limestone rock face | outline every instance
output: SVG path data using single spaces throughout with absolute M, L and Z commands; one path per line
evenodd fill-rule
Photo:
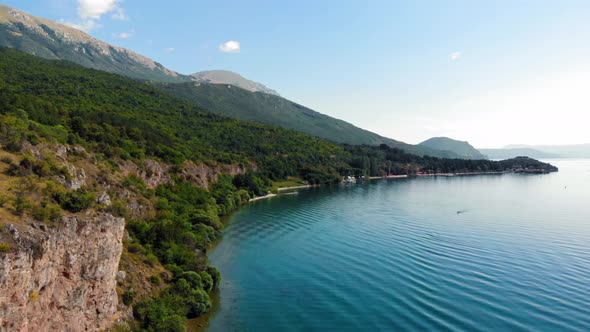
M 116 218 L 109 214 L 98 214 L 97 216 L 75 217 L 64 217 L 62 223 L 54 228 L 43 225 L 5 225 L 1 237 L 10 239 L 14 245 L 8 253 L 0 254 L 0 331 L 95 331 L 102 330 L 112 325 L 118 314 L 118 300 L 116 290 L 116 279 L 121 253 L 125 222 L 123 218 Z
M 161 184 L 165 184 L 171 182 L 171 178 L 168 171 L 169 171 L 170 166 L 153 160 L 145 159 L 142 164 L 139 168 L 134 162 L 128 161 L 122 164 L 121 167 L 124 171 L 126 175 L 134 174 L 140 177 L 149 188 L 154 188 Z
M 233 165 L 221 164 L 214 166 L 209 166 L 205 164 L 195 164 L 189 161 L 183 164 L 181 175 L 184 179 L 192 183 L 197 186 L 204 188 L 208 188 L 210 184 L 216 182 L 220 174 L 224 174 L 233 176 L 246 173 L 247 169 L 241 165 Z M 257 169 L 255 165 L 250 165 L 254 171 Z

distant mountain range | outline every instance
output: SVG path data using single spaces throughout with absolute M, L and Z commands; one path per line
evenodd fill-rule
M 531 158 L 540 159 L 555 158 L 559 158 L 560 156 L 556 154 L 548 153 L 534 149 L 530 148 L 504 148 L 500 149 L 479 149 L 480 152 L 484 154 L 491 159 L 507 159 L 514 158 L 520 156 L 526 156 Z
M 518 145 L 509 145 L 505 147 L 509 149 L 522 148 L 529 148 L 533 149 L 549 154 L 564 158 L 590 158 L 590 144 L 563 145 Z
M 432 149 L 444 151 L 448 151 L 457 154 L 460 158 L 467 159 L 487 159 L 487 157 L 471 145 L 466 141 L 460 141 L 456 140 L 446 137 L 433 137 L 419 144 L 421 146 L 427 147 Z
M 91 68 L 107 71 L 142 80 L 154 80 L 168 82 L 183 82 L 192 80 L 189 76 L 179 74 L 146 57 L 132 51 L 122 48 L 113 46 L 99 40 L 81 31 L 53 21 L 33 16 L 12 8 L 0 5 L 0 46 L 14 48 L 24 52 L 48 59 L 67 60 Z
M 277 92 L 261 84 L 247 79 L 235 73 L 221 70 L 200 72 L 190 75 L 184 75 L 171 70 L 148 58 L 129 50 L 107 44 L 81 31 L 46 19 L 38 18 L 15 9 L 0 5 L 0 46 L 12 48 L 47 59 L 66 60 L 87 67 L 110 72 L 137 79 L 151 82 L 154 86 L 194 103 L 212 112 L 236 118 L 280 126 L 340 143 L 377 145 L 384 144 L 403 149 L 412 154 L 452 158 L 462 157 L 451 151 L 442 151 L 423 145 L 413 145 L 390 139 L 357 127 L 347 122 L 330 117 L 278 96 Z

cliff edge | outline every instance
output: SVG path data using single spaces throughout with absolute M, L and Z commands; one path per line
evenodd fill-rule
M 122 243 L 125 222 L 124 218 L 117 218 L 106 212 L 92 216 L 79 217 L 75 216 L 64 217 L 59 227 L 49 227 L 43 224 L 5 224 L 0 236 L 11 245 L 11 249 L 0 255 L 0 331 L 92 331 L 101 330 L 111 326 L 118 309 L 118 299 L 116 291 L 116 276 L 123 247 Z

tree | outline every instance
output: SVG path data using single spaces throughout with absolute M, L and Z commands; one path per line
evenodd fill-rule
M 33 180 L 29 177 L 20 177 L 17 183 L 11 190 L 13 194 L 12 203 L 14 210 L 17 215 L 22 215 L 25 211 L 29 210 L 32 206 L 28 198 L 28 196 L 35 187 Z

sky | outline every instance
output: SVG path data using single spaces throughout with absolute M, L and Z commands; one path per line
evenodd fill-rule
M 491 1 L 353 0 L 243 1 L 67 0 L 3 0 L 2 3 L 35 15 L 73 25 L 106 42 L 131 49 L 184 74 L 213 69 L 231 70 L 268 86 L 287 98 L 325 114 L 342 119 L 385 136 L 410 143 L 418 143 L 436 135 L 468 141 L 477 148 L 501 147 L 508 144 L 565 144 L 590 143 L 590 1 L 499 0 Z

